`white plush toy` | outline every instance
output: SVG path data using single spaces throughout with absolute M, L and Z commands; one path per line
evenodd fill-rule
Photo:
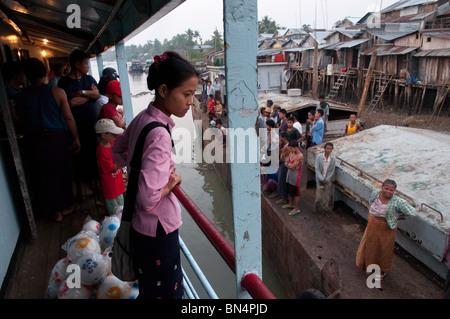
M 69 287 L 67 280 L 63 281 L 58 291 L 58 299 L 90 299 L 94 296 L 95 297 L 93 288 L 89 286 L 82 285 L 81 284 L 79 288 L 75 287 Z
M 97 288 L 97 299 L 129 299 L 131 288 L 131 284 L 126 282 L 122 281 L 112 274 L 111 274 L 106 277 L 104 281 L 99 284 Z
M 102 282 L 106 278 L 108 271 L 108 263 L 104 256 L 98 253 L 89 253 L 85 254 L 78 259 L 76 263 L 80 268 L 80 279 L 82 284 L 90 286 L 95 285 Z
M 46 298 L 52 299 L 56 299 L 58 295 L 58 290 L 62 282 L 67 279 L 67 278 L 69 274 L 65 271 L 67 270 L 67 266 L 71 263 L 71 261 L 68 257 L 64 257 L 66 258 L 61 259 L 56 263 L 51 272 L 47 288 L 47 293 Z
M 99 235 L 100 245 L 102 249 L 103 250 L 104 250 L 108 247 L 113 245 L 114 239 L 119 228 L 121 222 L 118 217 L 111 216 L 109 217 L 105 217 L 104 222 L 103 220 Z
M 91 231 L 81 231 L 76 235 L 68 240 L 66 242 L 62 247 L 67 253 L 67 257 L 73 262 L 76 262 L 82 255 L 92 253 L 96 253 L 100 254 L 101 252 L 100 244 L 98 240 L 96 235 Z
M 93 219 L 89 216 L 87 216 L 83 223 L 82 230 L 87 231 L 91 231 L 98 235 L 100 231 L 101 225 L 100 223 Z

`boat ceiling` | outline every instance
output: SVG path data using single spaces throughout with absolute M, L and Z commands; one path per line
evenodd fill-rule
M 76 48 L 87 52 L 92 55 L 96 55 L 106 50 L 121 41 L 129 39 L 154 23 L 186 0 L 179 0 L 78 0 L 0 0 L 0 26 L 2 30 L 0 36 L 11 35 L 17 35 L 23 44 L 45 47 L 61 56 L 69 55 Z M 68 22 L 73 21 L 73 11 L 69 6 L 74 4 L 78 5 L 80 10 L 80 28 L 68 28 Z M 43 43 L 44 39 L 47 39 L 47 44 Z

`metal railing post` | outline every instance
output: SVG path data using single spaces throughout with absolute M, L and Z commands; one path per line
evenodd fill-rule
M 103 63 L 103 59 L 102 54 L 98 54 L 96 57 L 98 70 L 99 78 L 100 79 L 102 78 L 102 74 L 104 67 Z
M 120 77 L 120 81 L 122 93 L 124 113 L 125 115 L 126 125 L 128 126 L 134 116 L 133 115 L 132 103 L 131 96 L 127 66 L 126 62 L 127 63 L 125 50 L 125 46 L 123 40 L 115 45 L 116 58 L 118 67 L 118 72 Z
M 256 61 L 258 32 L 257 27 L 257 0 L 223 0 L 224 16 L 225 59 L 227 104 L 229 130 L 238 129 L 246 130 L 254 127 L 258 108 L 257 69 Z M 256 152 L 259 156 L 259 142 L 243 147 L 237 143 L 227 143 L 227 151 L 233 154 L 245 153 L 245 163 L 237 163 L 236 159 L 230 157 L 231 165 L 231 186 L 235 242 L 236 278 L 237 297 L 241 299 L 250 298 L 248 292 L 242 288 L 241 281 L 247 273 L 257 274 L 261 279 L 262 273 L 261 213 L 260 174 L 259 159 L 253 164 L 250 160 Z M 252 129 L 250 139 L 256 136 L 256 132 Z

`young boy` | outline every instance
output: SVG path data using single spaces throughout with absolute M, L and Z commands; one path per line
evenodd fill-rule
M 207 114 L 211 115 L 215 115 L 215 103 L 214 98 L 212 94 L 211 94 L 209 95 L 208 96 L 208 103 Z
M 106 205 L 109 215 L 113 215 L 116 207 L 124 205 L 123 193 L 125 193 L 124 181 L 122 175 L 122 169 L 116 166 L 112 156 L 111 149 L 117 136 L 125 131 L 121 128 L 117 127 L 113 120 L 109 119 L 100 119 L 96 124 L 95 129 L 99 139 L 98 142 L 96 153 L 100 176 L 100 180 L 102 185 L 102 190 Z
M 122 94 L 119 80 L 112 80 L 107 84 L 105 92 L 105 96 L 109 99 L 108 103 L 104 104 L 101 109 L 97 119 L 98 120 L 106 118 L 108 119 L 112 119 L 117 127 L 124 129 L 126 128 L 126 126 L 122 110 L 120 114 L 116 107 L 119 105 L 123 105 Z
M 346 125 L 344 133 L 344 135 L 342 136 L 351 135 L 363 130 L 362 125 L 361 127 L 360 123 L 356 122 L 357 117 L 356 114 L 351 114 L 350 117 L 350 122 Z

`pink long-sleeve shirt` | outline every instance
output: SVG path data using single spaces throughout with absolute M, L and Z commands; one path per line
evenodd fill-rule
M 156 127 L 148 134 L 144 144 L 143 159 L 142 161 L 141 172 L 138 183 L 138 193 L 136 198 L 135 211 L 132 220 L 132 226 L 138 232 L 147 236 L 155 237 L 157 228 L 158 220 L 167 234 L 172 232 L 179 228 L 182 224 L 181 215 L 181 209 L 175 195 L 171 193 L 162 198 L 163 187 L 168 183 L 169 177 L 174 167 L 174 161 L 172 155 L 172 144 L 170 136 L 166 129 L 162 127 Z M 131 122 L 125 132 L 118 137 L 115 142 L 112 149 L 112 154 L 117 166 L 129 166 L 139 134 L 146 125 L 153 121 L 157 121 L 169 126 L 171 130 L 175 124 L 173 120 L 156 108 L 150 103 L 147 109 L 139 113 Z

